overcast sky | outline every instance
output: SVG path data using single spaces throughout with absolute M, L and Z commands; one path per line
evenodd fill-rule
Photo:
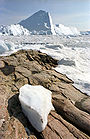
M 75 26 L 80 30 L 90 30 L 90 0 L 0 0 L 0 25 L 2 24 L 7 25 L 15 23 L 17 23 L 22 20 L 30 16 L 34 13 L 38 11 L 39 10 L 44 10 L 50 12 L 53 20 L 54 25 L 55 24 L 59 24 L 57 23 L 63 24 L 69 26 Z

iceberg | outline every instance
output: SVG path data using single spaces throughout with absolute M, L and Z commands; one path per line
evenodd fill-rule
M 42 10 L 40 10 L 34 14 L 26 19 L 21 21 L 19 24 L 23 26 L 23 27 L 27 29 L 31 32 L 32 32 L 33 35 L 39 34 L 40 35 L 55 35 L 56 34 L 54 30 L 54 27 L 51 16 L 50 17 L 50 13 L 47 12 Z
M 62 24 L 57 24 L 54 26 L 56 34 L 59 35 L 64 35 L 69 36 L 67 35 L 75 36 L 80 35 L 80 33 L 77 29 L 76 27 L 69 27 L 65 26 Z
M 48 115 L 51 110 L 54 110 L 54 108 L 52 104 L 51 99 L 52 92 L 40 85 L 36 86 L 34 86 L 26 84 L 27 85 L 22 86 L 20 89 L 19 99 L 21 104 L 22 109 L 24 113 L 27 117 L 34 128 L 39 132 L 43 131 L 45 128 L 47 124 L 47 119 Z
M 10 35 L 14 36 L 33 35 L 52 35 L 67 36 L 76 36 L 81 35 L 80 32 L 76 27 L 71 27 L 65 26 L 62 24 L 58 24 L 54 25 L 52 19 L 52 18 L 49 12 L 43 11 L 44 10 L 39 10 L 39 11 L 35 13 L 31 16 L 23 20 L 16 24 L 6 25 L 8 26 L 1 25 L 0 28 L 0 36 L 2 35 L 6 36 L 5 35 L 9 36 Z M 90 34 L 89 30 L 88 33 Z
M 17 36 L 26 35 L 30 35 L 30 33 L 27 29 L 22 26 L 18 24 L 10 24 L 12 25 L 8 25 L 4 26 L 6 25 L 1 25 L 0 28 L 0 35 L 6 35 L 9 36 L 7 35 Z

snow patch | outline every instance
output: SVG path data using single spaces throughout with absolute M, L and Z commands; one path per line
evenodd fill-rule
M 20 89 L 19 99 L 22 107 L 22 109 L 24 113 L 27 117 L 35 129 L 39 132 L 43 131 L 45 128 L 47 124 L 47 117 L 50 111 L 53 110 L 54 110 L 54 108 L 51 102 L 51 98 L 52 92 L 42 86 L 38 85 L 39 86 L 34 86 L 26 84 L 27 85 L 22 86 Z

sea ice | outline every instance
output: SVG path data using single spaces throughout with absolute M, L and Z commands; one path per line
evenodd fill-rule
M 47 117 L 50 111 L 53 110 L 54 110 L 54 108 L 51 102 L 51 98 L 52 92 L 48 90 L 42 86 L 38 85 L 39 86 L 34 86 L 26 84 L 27 85 L 22 86 L 20 89 L 19 99 L 22 107 L 22 109 L 25 115 L 26 115 L 30 122 L 37 131 L 40 132 L 44 130 L 47 124 Z
M 57 71 L 68 76 L 68 78 L 72 79 L 74 82 L 74 86 L 81 90 L 84 94 L 85 93 L 90 96 L 90 35 L 85 35 L 73 37 L 60 36 L 54 35 L 39 35 L 21 36 L 2 36 L 4 35 L 0 36 L 0 56 L 6 56 L 11 54 L 21 49 L 25 49 L 26 50 L 28 49 L 37 50 L 47 54 L 58 60 L 58 66 L 54 69 Z

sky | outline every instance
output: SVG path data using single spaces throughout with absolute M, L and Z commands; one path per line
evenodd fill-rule
M 30 16 L 34 13 L 40 10 L 44 10 L 48 12 L 50 12 L 54 24 L 63 24 L 67 26 L 73 26 L 77 27 L 80 31 L 89 30 L 90 32 L 90 0 L 0 0 L 0 25 L 4 25 L 15 24 L 19 22 L 24 19 L 25 19 Z

